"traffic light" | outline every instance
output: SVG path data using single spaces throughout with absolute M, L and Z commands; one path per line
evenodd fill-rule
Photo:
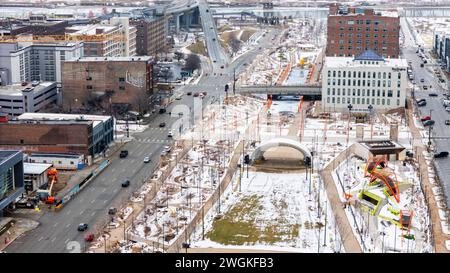
M 229 85 L 227 83 L 225 86 L 225 92 L 227 92 L 229 88 Z
M 310 157 L 306 157 L 305 156 L 304 161 L 305 166 L 309 167 L 311 164 L 311 158 Z
M 248 154 L 246 155 L 245 155 L 244 159 L 244 163 L 248 165 L 249 163 L 250 165 L 250 158 Z

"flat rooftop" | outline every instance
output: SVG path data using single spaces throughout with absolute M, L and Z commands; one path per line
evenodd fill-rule
M 374 140 L 360 141 L 359 143 L 369 150 L 372 154 L 376 155 L 383 154 L 392 154 L 403 151 L 405 149 L 403 146 L 396 142 L 392 140 L 387 139 L 385 140 Z
M 128 57 L 85 57 L 77 59 L 66 60 L 65 63 L 72 62 L 101 62 L 107 61 L 128 62 L 133 62 L 140 61 L 147 62 L 153 59 L 151 56 L 132 56 Z
M 18 120 L 35 120 L 40 121 L 38 120 L 57 121 L 71 121 L 78 120 L 93 121 L 93 125 L 94 127 L 101 123 L 101 122 L 105 122 L 112 117 L 111 116 L 95 115 L 72 114 L 50 113 L 33 113 L 27 112 L 17 117 Z
M 24 174 L 34 174 L 39 175 L 43 173 L 51 167 L 52 167 L 52 164 L 38 163 L 32 163 L 24 162 L 23 164 L 24 170 Z
M 14 156 L 19 153 L 21 153 L 21 151 L 16 151 L 14 150 L 10 151 L 4 150 L 0 150 L 0 165 L 2 164 L 10 158 Z
M 325 65 L 328 67 L 338 68 L 353 67 L 388 67 L 408 68 L 407 59 L 388 58 L 384 58 L 384 61 L 374 60 L 372 61 L 378 61 L 378 64 L 366 64 L 362 63 L 358 60 L 354 61 L 355 57 L 325 57 Z M 362 60 L 370 62 L 372 60 Z
M 23 95 L 23 91 L 27 89 L 31 91 L 29 92 L 37 92 L 46 89 L 51 86 L 56 86 L 56 82 L 40 82 L 39 84 L 33 87 L 31 83 L 27 83 L 27 85 L 23 86 L 20 84 L 15 84 L 3 86 L 0 86 L 0 95 L 19 96 L 21 97 Z
M 79 25 L 73 26 L 66 28 L 66 31 L 68 35 L 75 35 L 73 34 L 80 35 L 99 35 L 106 34 L 119 28 L 116 26 L 104 25 L 98 24 L 94 24 L 96 25 Z M 97 33 L 97 30 L 101 30 L 104 32 L 102 33 Z

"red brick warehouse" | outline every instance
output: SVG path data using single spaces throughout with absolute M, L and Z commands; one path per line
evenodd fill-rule
M 365 8 L 342 6 L 338 4 L 332 4 L 329 8 L 327 36 L 327 43 L 326 56 L 357 56 L 369 49 L 386 58 L 399 58 L 399 44 L 400 20 L 397 12 L 392 12 L 388 11 L 383 13 L 377 12 L 370 8 Z

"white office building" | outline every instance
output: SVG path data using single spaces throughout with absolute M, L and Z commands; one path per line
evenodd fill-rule
M 40 43 L 32 44 L 28 43 L 24 44 L 20 43 L 0 43 L 0 85 L 8 85 L 18 83 L 34 81 L 50 81 L 57 82 L 59 88 L 60 86 L 62 77 L 61 72 L 61 61 L 83 57 L 83 43 L 65 42 L 60 43 Z
M 16 117 L 26 112 L 38 112 L 48 105 L 57 101 L 57 84 L 54 82 L 44 82 L 40 83 L 35 82 L 24 85 L 20 84 L 16 84 L 5 86 L 0 86 L 0 112 L 12 118 Z
M 351 112 L 368 112 L 371 104 L 373 111 L 384 112 L 391 109 L 405 107 L 406 92 L 407 84 L 407 59 L 386 59 L 369 50 L 356 57 L 326 57 L 324 66 L 322 72 L 322 110 L 330 112 L 348 110 L 349 103 L 352 105 Z

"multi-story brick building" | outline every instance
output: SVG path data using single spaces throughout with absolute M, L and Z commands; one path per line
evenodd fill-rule
M 64 109 L 69 111 L 88 110 L 96 107 L 101 108 L 110 113 L 132 110 L 142 112 L 148 110 L 148 99 L 152 94 L 153 87 L 152 80 L 152 69 L 153 67 L 152 58 L 148 56 L 142 57 L 123 57 L 103 58 L 91 57 L 68 61 L 63 63 L 63 105 Z
M 84 43 L 84 56 L 89 57 L 121 57 L 132 56 L 136 54 L 136 28 L 129 25 L 128 18 L 119 18 L 110 23 L 104 20 L 101 24 L 85 25 L 77 25 L 66 28 L 66 32 L 68 36 L 75 36 L 78 40 L 82 40 Z
M 341 6 L 338 4 L 333 4 L 329 6 L 326 56 L 357 56 L 369 49 L 386 58 L 399 58 L 399 52 L 400 19 L 397 12 L 391 11 L 382 13 L 376 12 L 370 8 L 364 8 Z
M 100 153 L 105 150 L 109 143 L 113 141 L 113 120 L 111 116 L 88 115 L 54 114 L 48 113 L 25 113 L 14 120 L 4 123 L 0 123 L 0 150 L 10 150 L 12 149 L 21 150 L 27 153 L 40 152 L 44 153 L 81 154 L 88 158 Z
M 110 20 L 113 18 L 122 17 L 128 17 L 130 20 L 130 24 L 136 28 L 136 55 L 141 56 L 155 56 L 163 51 L 167 44 L 168 28 L 168 16 L 166 15 L 164 7 L 150 7 L 148 8 L 131 10 L 130 12 L 118 12 L 114 10 L 112 13 L 99 17 L 99 20 Z

